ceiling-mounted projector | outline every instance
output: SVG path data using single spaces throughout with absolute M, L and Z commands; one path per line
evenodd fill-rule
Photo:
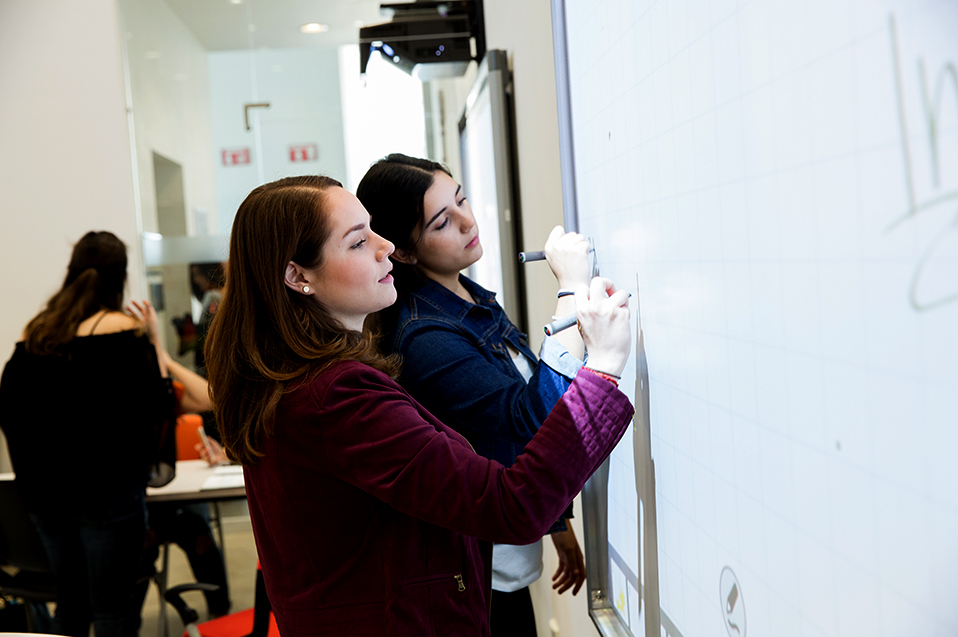
M 400 4 L 384 4 L 380 6 L 381 12 L 392 17 L 392 21 L 360 28 L 360 71 L 364 76 L 371 53 L 378 50 L 382 57 L 409 74 L 423 81 L 460 76 L 464 74 L 471 59 L 481 60 L 485 52 L 482 0 L 456 0 L 452 1 L 423 1 Z

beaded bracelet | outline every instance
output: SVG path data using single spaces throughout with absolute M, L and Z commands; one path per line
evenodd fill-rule
M 561 298 L 566 296 L 570 296 L 575 294 L 575 291 L 570 289 L 559 289 L 558 291 L 557 298 Z
M 612 383 L 618 388 L 618 382 L 621 378 L 617 376 L 603 372 L 587 367 L 583 366 L 581 369 L 585 370 L 606 380 Z

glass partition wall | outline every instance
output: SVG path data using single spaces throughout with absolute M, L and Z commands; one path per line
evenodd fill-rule
M 137 213 L 143 241 L 146 286 L 158 311 L 165 345 L 173 357 L 188 367 L 194 366 L 197 328 L 216 293 L 217 265 L 228 258 L 228 235 L 237 206 L 255 186 L 285 176 L 320 173 L 334 177 L 352 190 L 371 162 L 389 152 L 436 156 L 427 148 L 423 84 L 373 56 L 365 78 L 359 78 L 358 26 L 383 21 L 376 1 L 363 0 L 349 2 L 319 1 L 306 6 L 291 0 L 213 0 L 199 4 L 188 0 L 120 0 L 131 142 L 136 182 Z

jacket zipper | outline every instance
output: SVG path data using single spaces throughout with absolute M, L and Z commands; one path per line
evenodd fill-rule
M 454 578 L 458 584 L 458 590 L 461 592 L 465 591 L 465 586 L 462 575 L 458 574 L 454 576 Z

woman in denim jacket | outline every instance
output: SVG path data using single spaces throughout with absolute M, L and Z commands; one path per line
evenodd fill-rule
M 583 344 L 577 330 L 567 330 L 554 337 L 547 337 L 537 358 L 529 347 L 527 338 L 508 318 L 493 294 L 459 273 L 483 256 L 477 225 L 464 194 L 444 165 L 394 153 L 373 165 L 358 186 L 357 196 L 372 216 L 372 229 L 396 245 L 393 256 L 398 302 L 378 315 L 386 349 L 401 354 L 404 365 L 400 382 L 427 409 L 464 436 L 479 454 L 511 467 L 582 366 Z M 536 635 L 535 621 L 528 585 L 539 578 L 542 570 L 541 541 L 525 546 L 495 545 L 493 563 L 492 635 Z M 575 233 L 565 233 L 557 226 L 545 244 L 546 257 L 559 282 L 560 292 L 555 315 L 574 313 L 574 297 L 563 292 L 589 281 L 587 240 Z M 584 560 L 573 532 L 564 519 L 572 516 L 571 505 L 549 532 L 559 554 L 560 565 L 553 577 L 553 589 L 577 593 L 585 579 Z

